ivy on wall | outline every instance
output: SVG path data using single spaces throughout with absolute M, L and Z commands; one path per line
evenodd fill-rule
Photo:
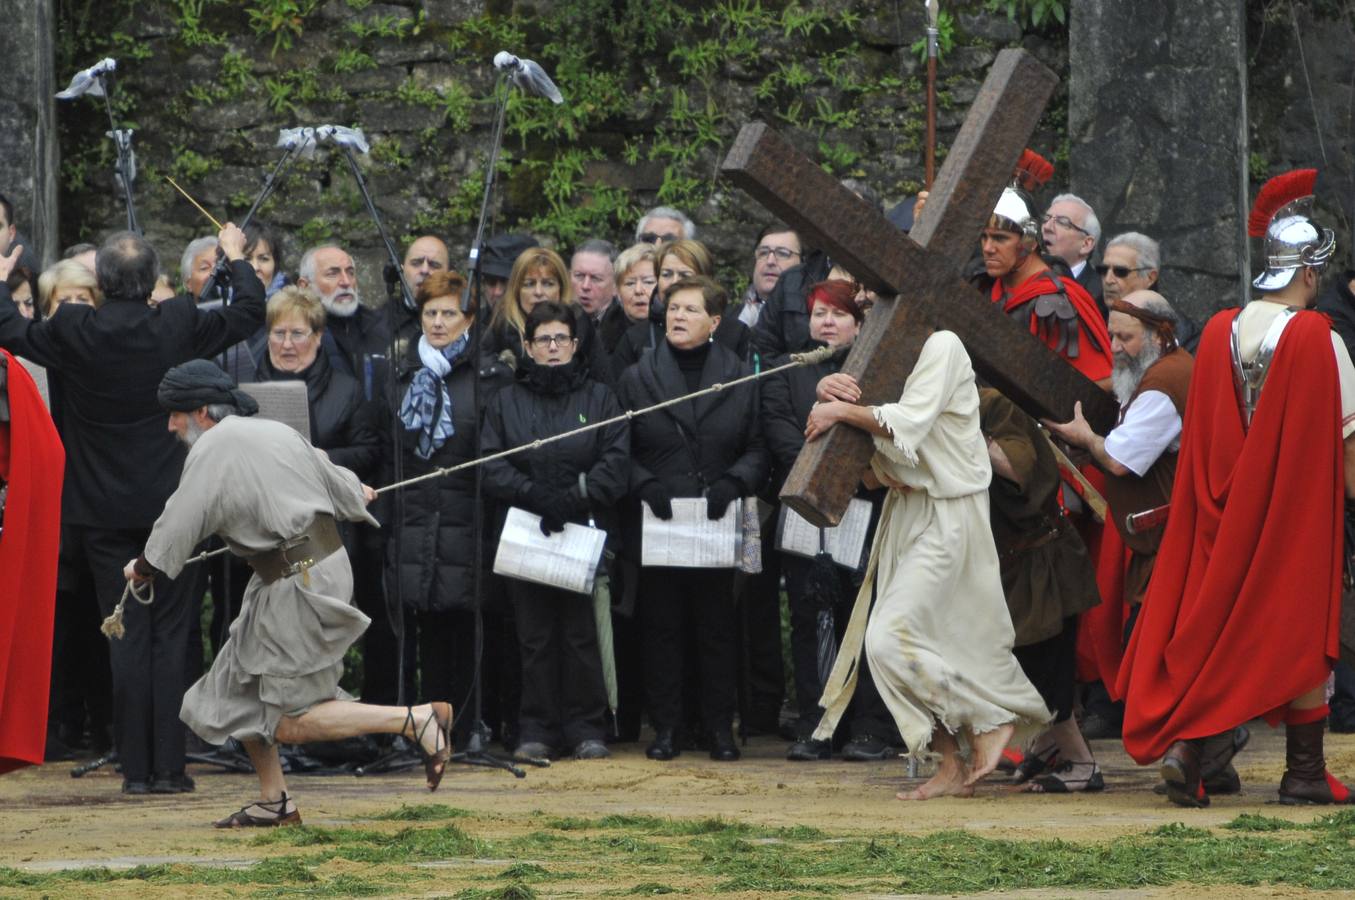
M 733 0 L 696 4 L 662 0 L 565 0 L 549 3 L 374 2 L 367 0 L 58 0 L 58 69 L 63 75 L 108 54 L 120 59 L 115 114 L 137 131 L 138 202 L 169 237 L 202 232 L 202 224 L 160 177 L 170 172 L 211 209 L 238 216 L 254 197 L 278 128 L 328 122 L 363 127 L 373 148 L 363 165 L 393 230 L 404 236 L 431 231 L 465 243 L 477 213 L 496 83 L 489 61 L 497 50 L 512 49 L 543 64 L 568 100 L 559 106 L 514 91 L 509 99 L 496 228 L 530 230 L 564 246 L 595 234 L 624 240 L 642 208 L 660 202 L 688 210 L 711 232 L 746 235 L 766 215 L 719 183 L 718 164 L 742 123 L 761 118 L 783 130 L 833 175 L 865 178 L 890 199 L 900 199 L 920 187 L 925 76 L 912 47 L 922 30 L 922 5 L 894 0 L 819 1 Z M 68 242 L 115 227 L 121 215 L 108 176 L 112 161 L 102 110 L 92 106 L 61 108 L 63 226 Z M 331 237 L 371 247 L 375 235 L 342 162 L 322 155 L 301 166 L 262 214 L 292 230 L 300 244 Z M 996 46 L 992 38 L 967 34 L 951 13 L 1020 19 L 1030 31 L 1056 35 L 1065 15 L 1060 0 L 970 0 L 947 4 L 941 86 L 942 135 L 953 134 Z M 726 268 L 743 267 L 745 259 L 720 259 Z

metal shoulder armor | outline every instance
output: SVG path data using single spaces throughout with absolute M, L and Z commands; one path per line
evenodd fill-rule
M 1249 430 L 1274 354 L 1283 332 L 1300 310 L 1296 307 L 1286 307 L 1273 321 L 1263 337 L 1254 359 L 1249 361 L 1242 358 L 1240 339 L 1241 313 L 1232 321 L 1230 345 L 1234 379 L 1239 408 L 1245 430 Z

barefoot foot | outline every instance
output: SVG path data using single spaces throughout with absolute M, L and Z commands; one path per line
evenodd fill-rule
M 973 735 L 972 741 L 973 753 L 973 765 L 965 784 L 971 786 L 993 771 L 1001 759 L 1002 752 L 1013 736 L 1015 728 L 1013 723 L 1007 723 L 989 731 Z
M 958 758 L 953 762 L 944 762 L 935 775 L 925 783 L 912 791 L 901 791 L 896 794 L 897 800 L 914 801 L 926 800 L 944 796 L 971 797 L 974 793 L 973 787 L 966 782 L 968 771 Z

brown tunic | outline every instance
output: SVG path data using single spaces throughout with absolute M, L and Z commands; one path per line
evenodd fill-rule
M 1060 475 L 1055 457 L 1034 421 L 997 390 L 986 388 L 980 390 L 980 416 L 982 433 L 1001 447 L 1019 480 L 1012 482 L 995 473 L 989 489 L 993 534 L 998 551 L 1004 592 L 1016 634 L 1015 646 L 1026 646 L 1058 635 L 1066 617 L 1079 614 L 1101 602 L 1096 587 L 1094 567 L 1083 542 L 1060 509 L 1057 498 Z
M 1111 517 L 1125 545 L 1132 551 L 1125 578 L 1124 599 L 1130 603 L 1139 603 L 1146 590 L 1165 528 L 1165 523 L 1138 534 L 1129 534 L 1126 530 L 1126 516 L 1169 504 L 1177 463 L 1177 451 L 1166 451 L 1142 477 L 1131 473 L 1122 477 L 1106 472 L 1105 494 Z M 1121 411 L 1121 421 L 1136 399 L 1146 391 L 1158 391 L 1166 395 L 1183 419 L 1194 358 L 1184 349 L 1178 348 L 1149 367 L 1138 387 Z

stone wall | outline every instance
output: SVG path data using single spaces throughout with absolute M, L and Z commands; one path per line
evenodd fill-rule
M 690 211 L 732 287 L 742 288 L 751 240 L 767 214 L 718 177 L 718 163 L 743 122 L 768 120 L 834 174 L 864 179 L 892 205 L 921 186 L 925 71 L 911 45 L 923 35 L 922 4 L 900 0 L 735 0 L 701 5 L 664 0 L 231 0 L 107 0 L 99 4 L 64 2 L 57 35 L 58 81 L 107 54 L 119 58 L 118 115 L 137 128 L 140 218 L 169 261 L 208 225 L 163 179 L 170 173 L 218 217 L 243 215 L 271 164 L 278 128 L 331 122 L 364 128 L 374 150 L 361 164 L 396 239 L 426 231 L 446 236 L 459 262 L 474 229 L 493 104 L 492 54 L 505 48 L 542 62 L 567 96 L 563 107 L 514 96 L 492 228 L 527 230 L 560 247 L 597 234 L 626 244 L 638 211 L 662 201 Z M 941 60 L 939 143 L 944 154 L 998 49 L 1024 45 L 1065 78 L 1032 144 L 1060 167 L 1049 193 L 1070 183 L 1097 206 L 1108 234 L 1138 228 L 1165 239 L 1168 287 L 1197 318 L 1237 298 L 1242 246 L 1238 214 L 1264 177 L 1297 164 L 1325 164 L 1324 213 L 1347 247 L 1355 195 L 1350 0 L 1290 4 L 1213 0 L 1200 4 L 1070 1 L 1071 25 L 1019 26 L 981 0 L 947 3 L 955 43 Z M 332 237 L 356 249 L 368 298 L 379 294 L 380 245 L 345 164 L 328 151 L 296 170 L 262 214 L 288 231 L 292 263 L 304 245 Z M 98 237 L 122 224 L 103 109 L 88 99 L 60 105 L 62 244 Z M 1243 185 L 1236 138 L 1244 67 L 1250 116 L 1249 185 Z M 1303 75 L 1292 17 L 1298 21 L 1309 74 Z M 17 0 L 26 11 L 51 0 Z
M 1128 231 L 1142 232 L 1160 241 L 1163 249 L 1162 291 L 1189 315 L 1201 321 L 1218 308 L 1239 302 L 1238 283 L 1245 268 L 1245 147 L 1240 146 L 1244 108 L 1244 12 L 1241 0 L 1205 0 L 1187 5 L 1168 0 L 1082 0 L 1073 4 L 1070 35 L 1072 73 L 1069 117 L 1072 189 L 1095 208 L 1106 238 Z M 1160 26 L 1145 30 L 1144 21 Z
M 0 89 L 0 160 L 4 173 L 0 188 L 14 206 L 14 218 L 20 230 L 44 256 L 43 263 L 51 262 L 58 232 L 57 179 L 57 147 L 52 98 L 57 88 L 53 83 L 52 0 L 7 0 L 0 36 L 0 60 L 4 61 L 5 74 Z
M 334 122 L 363 128 L 374 150 L 362 163 L 380 208 L 397 237 L 429 231 L 446 236 L 458 261 L 473 233 L 491 119 L 494 52 L 506 48 L 543 63 L 568 99 L 562 108 L 514 96 L 510 108 L 494 228 L 529 230 L 562 247 L 596 234 L 627 244 L 639 211 L 662 201 L 689 210 L 732 287 L 742 289 L 754 235 L 768 217 L 755 203 L 717 178 L 718 164 L 742 123 L 767 119 L 835 174 L 865 179 L 892 205 L 921 187 L 925 68 L 910 46 L 923 35 L 922 5 L 898 0 L 835 0 L 811 4 L 732 2 L 696 5 L 657 0 L 569 0 L 561 3 L 328 0 L 280 33 L 255 34 L 250 15 L 275 3 L 112 1 L 116 31 L 67 21 L 66 65 L 79 68 L 107 52 L 119 57 L 119 111 L 137 125 L 139 213 L 168 261 L 207 224 L 163 180 L 170 173 L 217 217 L 240 217 L 272 162 L 278 128 Z M 326 151 L 291 175 L 263 216 L 290 231 L 293 263 L 303 245 L 332 236 L 356 248 L 369 298 L 378 292 L 379 243 L 343 161 Z M 942 60 L 939 123 L 941 149 L 952 139 L 998 49 L 1023 43 L 1057 71 L 1068 67 L 1063 39 L 1027 33 L 977 1 L 956 5 L 955 45 Z M 62 105 L 64 242 L 94 238 L 119 224 L 122 214 L 111 184 L 103 114 L 94 105 Z M 1059 99 L 1037 135 L 1036 146 L 1052 157 L 1061 152 L 1064 100 Z

